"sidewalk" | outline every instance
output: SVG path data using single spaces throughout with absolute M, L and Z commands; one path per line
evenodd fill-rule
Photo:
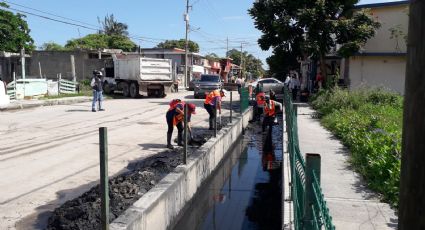
M 336 229 L 352 230 L 385 229 L 397 229 L 398 218 L 393 210 L 385 203 L 380 202 L 376 194 L 366 188 L 366 184 L 358 174 L 353 170 L 348 162 L 349 158 L 349 150 L 343 146 L 341 142 L 334 137 L 331 133 L 321 126 L 319 120 L 311 117 L 315 111 L 306 105 L 299 105 L 298 112 L 298 131 L 301 151 L 303 154 L 308 153 L 317 153 L 321 154 L 321 186 Z
M 8 105 L 4 107 L 0 107 L 0 111 L 11 110 L 23 109 L 37 107 L 42 106 L 61 105 L 65 105 L 84 102 L 88 102 L 92 100 L 92 98 L 88 96 L 80 96 L 76 97 L 66 97 L 54 99 L 42 99 L 20 100 L 12 100 L 9 105 Z

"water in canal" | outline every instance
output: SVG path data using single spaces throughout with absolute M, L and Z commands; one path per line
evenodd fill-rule
M 272 132 L 261 133 L 261 127 L 256 124 L 252 124 L 234 148 L 200 189 L 192 200 L 185 208 L 184 213 L 176 224 L 173 230 L 208 229 L 220 230 L 231 229 L 281 229 L 281 210 L 282 172 L 281 168 L 282 154 L 282 132 L 281 125 L 274 126 Z

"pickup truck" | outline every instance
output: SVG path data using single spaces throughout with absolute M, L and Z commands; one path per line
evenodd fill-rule
M 214 75 L 205 74 L 201 75 L 200 80 L 196 83 L 195 84 L 194 93 L 194 97 L 197 98 L 205 98 L 206 94 L 207 94 L 212 91 L 218 89 L 222 89 L 222 83 L 221 79 L 219 75 Z

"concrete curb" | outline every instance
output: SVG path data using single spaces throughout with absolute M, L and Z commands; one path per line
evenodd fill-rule
M 216 138 L 212 138 L 194 153 L 188 157 L 188 161 L 187 165 L 180 165 L 171 173 L 164 178 L 152 189 L 143 196 L 121 215 L 111 223 L 110 230 L 128 230 L 132 229 L 136 230 L 163 229 L 167 229 L 176 222 L 176 218 L 184 207 L 186 203 L 190 201 L 202 184 L 215 169 L 227 152 L 234 145 L 236 140 L 242 135 L 243 129 L 248 126 L 250 118 L 252 120 L 252 108 L 249 108 L 242 116 L 234 117 L 232 126 L 226 127 L 221 130 L 218 133 Z
M 87 96 L 80 96 L 78 97 L 68 97 L 55 99 L 39 100 L 23 100 L 13 101 L 6 107 L 0 108 L 0 111 L 15 110 L 31 108 L 43 106 L 62 105 L 66 105 L 85 102 L 88 102 L 92 100 L 92 98 Z

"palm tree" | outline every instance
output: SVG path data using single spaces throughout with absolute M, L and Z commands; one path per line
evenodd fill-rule
M 127 24 L 119 22 L 115 19 L 113 14 L 109 15 L 106 15 L 104 21 L 103 23 L 102 21 L 104 35 L 105 34 L 108 35 L 116 35 L 128 37 L 128 32 L 127 30 L 128 28 Z

